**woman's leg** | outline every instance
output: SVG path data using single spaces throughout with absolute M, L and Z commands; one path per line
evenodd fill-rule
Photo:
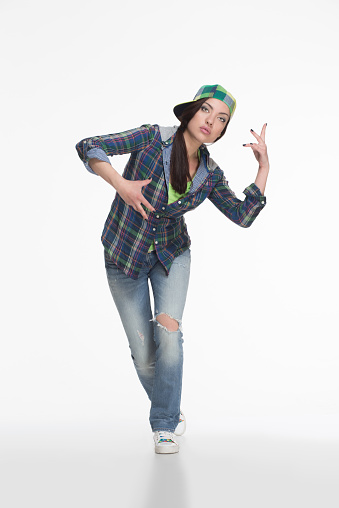
M 151 401 L 150 422 L 153 431 L 164 430 L 174 431 L 179 421 L 183 365 L 183 350 L 182 317 L 185 304 L 189 280 L 190 268 L 190 249 L 186 251 L 175 259 L 170 269 L 168 276 L 160 262 L 155 264 L 150 272 L 150 278 L 154 295 L 154 339 L 156 347 L 156 358 L 153 389 Z
M 106 271 L 109 287 L 118 311 L 129 342 L 129 346 L 131 350 L 131 355 L 139 378 L 150 400 L 152 399 L 153 385 L 155 366 L 155 353 L 154 332 L 152 320 L 153 319 L 150 303 L 148 280 L 148 275 L 151 265 L 146 261 L 138 279 L 134 280 L 129 277 L 105 256 L 105 263 Z M 152 259 L 149 255 L 146 259 Z

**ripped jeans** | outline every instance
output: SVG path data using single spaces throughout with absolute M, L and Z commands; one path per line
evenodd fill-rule
M 148 253 L 138 279 L 133 279 L 129 277 L 110 260 L 105 251 L 105 265 L 109 287 L 118 311 L 129 342 L 131 356 L 139 378 L 151 402 L 150 423 L 153 431 L 166 430 L 173 432 L 179 421 L 182 384 L 183 360 L 183 350 L 182 317 L 185 304 L 189 280 L 191 256 L 189 248 L 173 260 L 168 276 L 158 259 L 155 251 Z M 170 331 L 157 320 L 161 314 L 167 315 L 175 321 L 174 331 Z M 152 288 L 154 300 L 154 317 L 151 308 L 149 280 Z

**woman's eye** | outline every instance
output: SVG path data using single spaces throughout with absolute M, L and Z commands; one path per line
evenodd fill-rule
M 208 112 L 208 108 L 206 106 L 202 106 L 201 109 L 206 112 Z
M 219 118 L 223 124 L 224 123 L 225 123 L 226 120 L 222 117 L 219 117 Z

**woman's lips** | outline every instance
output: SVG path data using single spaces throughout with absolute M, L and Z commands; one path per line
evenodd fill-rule
M 211 131 L 206 127 L 200 127 L 201 132 L 206 135 L 209 135 Z

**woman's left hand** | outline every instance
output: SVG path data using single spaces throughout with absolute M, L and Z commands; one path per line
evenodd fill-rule
M 259 164 L 259 169 L 264 168 L 269 169 L 269 163 L 267 151 L 267 147 L 265 143 L 265 137 L 267 122 L 263 126 L 260 136 L 251 129 L 251 132 L 256 139 L 257 139 L 258 143 L 248 143 L 243 145 L 243 146 L 252 148 L 254 155 L 257 160 Z

